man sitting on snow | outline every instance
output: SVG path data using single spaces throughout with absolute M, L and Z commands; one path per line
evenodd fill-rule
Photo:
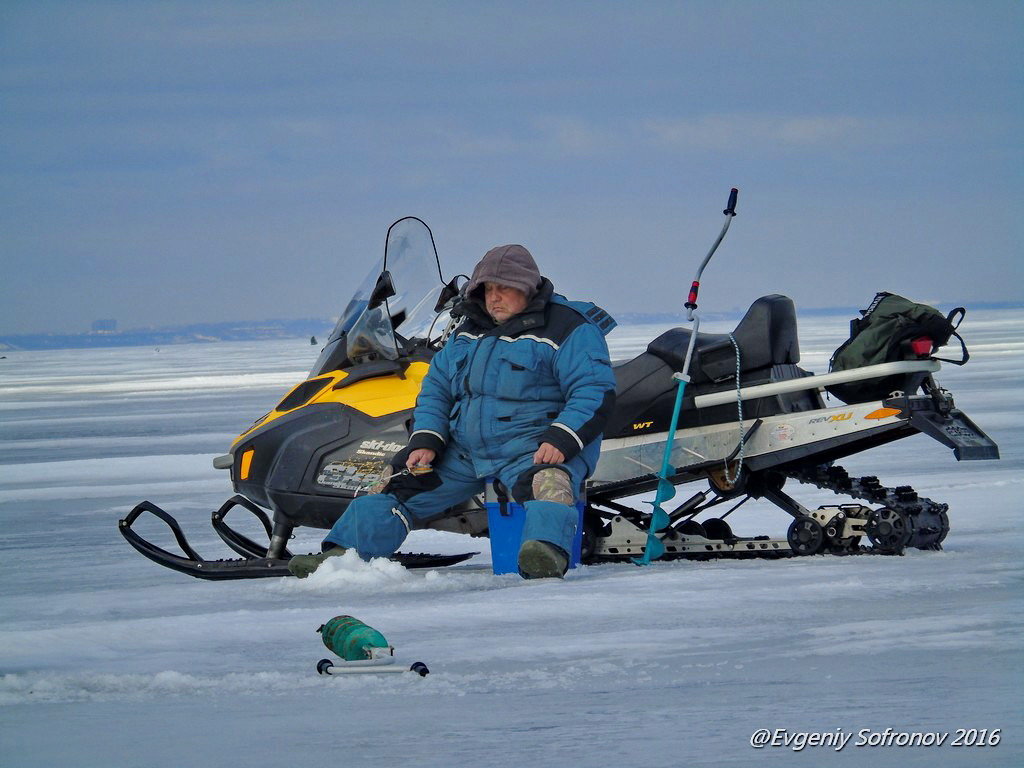
M 413 412 L 414 427 L 408 446 L 397 458 L 404 457 L 406 470 L 392 477 L 382 493 L 355 498 L 324 540 L 322 554 L 292 557 L 288 570 L 303 579 L 328 558 L 354 548 L 362 558 L 392 555 L 411 531 L 448 514 L 452 507 L 483 491 L 486 478 L 497 477 L 527 512 L 517 567 L 524 578 L 562 577 L 566 571 L 578 520 L 574 501 L 597 462 L 603 428 L 614 403 L 615 381 L 604 336 L 615 322 L 594 305 L 573 304 L 553 292 L 552 282 L 541 276 L 532 255 L 522 245 L 505 245 L 489 250 L 475 268 L 460 309 L 465 318 L 432 361 Z

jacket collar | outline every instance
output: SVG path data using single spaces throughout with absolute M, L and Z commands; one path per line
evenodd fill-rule
M 463 314 L 485 333 L 498 332 L 507 335 L 515 335 L 522 332 L 542 327 L 546 321 L 546 309 L 554 292 L 553 284 L 546 278 L 542 278 L 541 285 L 525 309 L 501 325 L 497 325 L 487 312 L 482 300 L 478 295 L 472 295 L 465 300 L 461 308 Z

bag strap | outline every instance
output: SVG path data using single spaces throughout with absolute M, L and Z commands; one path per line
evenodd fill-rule
M 964 307 L 957 307 L 950 311 L 946 318 L 951 327 L 951 335 L 957 338 L 961 345 L 962 353 L 962 357 L 959 361 L 945 358 L 931 357 L 935 360 L 961 366 L 967 363 L 970 358 L 969 352 L 963 339 L 957 332 L 959 326 L 965 317 L 966 311 Z
M 960 324 L 965 316 L 966 312 L 964 307 L 957 307 L 950 311 L 946 318 L 954 330 L 958 329 Z M 952 321 L 955 316 L 957 319 L 955 323 Z
M 967 363 L 970 358 L 970 356 L 963 338 L 954 330 L 952 333 L 960 342 L 962 350 L 962 359 L 958 361 L 951 359 L 935 357 L 933 356 L 931 359 L 943 362 L 947 362 L 956 365 L 961 366 Z

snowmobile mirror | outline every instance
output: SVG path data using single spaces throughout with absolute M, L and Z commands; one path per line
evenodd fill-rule
M 458 284 L 458 280 L 460 276 L 456 276 L 443 287 L 440 293 L 433 312 L 438 313 L 442 312 L 451 301 L 459 295 L 460 291 Z
M 378 307 L 387 299 L 396 295 L 394 285 L 389 271 L 386 270 L 381 273 L 369 298 L 367 308 L 372 310 Z
M 398 328 L 407 318 L 407 314 L 405 310 L 399 310 L 398 312 L 390 316 L 390 320 L 392 328 L 396 333 Z

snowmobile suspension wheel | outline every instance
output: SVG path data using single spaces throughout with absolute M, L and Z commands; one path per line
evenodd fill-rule
M 949 531 L 949 521 L 948 514 L 945 508 L 943 508 L 938 511 L 938 516 L 940 520 L 941 530 L 935 541 L 932 543 L 931 548 L 936 549 L 941 549 L 941 544 L 945 539 Z
M 720 518 L 710 518 L 702 523 L 707 539 L 730 540 L 734 538 L 732 530 L 728 523 L 724 520 Z
M 865 527 L 865 531 L 875 548 L 886 554 L 901 554 L 913 535 L 913 525 L 910 517 L 901 511 L 883 507 L 872 512 Z
M 710 538 L 707 533 L 703 525 L 695 520 L 691 519 L 683 523 L 675 529 L 677 532 L 683 535 L 695 536 L 699 536 L 703 538 Z
M 725 468 L 719 467 L 708 470 L 708 477 L 709 483 L 713 490 L 719 495 L 725 498 L 732 498 L 745 493 L 747 474 L 740 470 L 731 483 L 726 475 L 729 467 L 728 463 Z
M 813 555 L 820 551 L 825 539 L 824 529 L 818 521 L 810 517 L 801 516 L 794 519 L 787 530 L 787 539 L 792 550 L 798 555 Z

